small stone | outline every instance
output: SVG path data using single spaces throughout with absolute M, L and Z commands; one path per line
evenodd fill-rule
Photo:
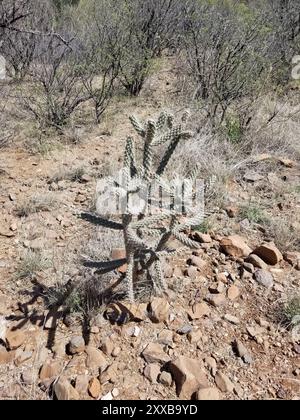
M 272 288 L 274 284 L 274 280 L 272 275 L 270 272 L 263 270 L 257 270 L 255 273 L 255 279 L 257 282 L 257 283 L 266 288 Z
M 191 325 L 187 324 L 182 327 L 180 327 L 177 331 L 178 334 L 183 335 L 189 334 L 192 330 L 193 329 Z
M 168 387 L 170 387 L 172 384 L 172 375 L 168 372 L 164 371 L 160 374 L 159 378 L 159 382 L 164 385 Z
M 209 234 L 205 234 L 200 232 L 196 232 L 193 234 L 193 238 L 196 242 L 208 244 L 212 242 L 212 239 L 210 235 Z
M 34 373 L 32 369 L 29 369 L 22 372 L 21 377 L 22 382 L 26 385 L 33 385 L 35 381 L 35 377 Z
M 199 342 L 201 340 L 202 336 L 202 334 L 200 330 L 194 330 L 196 331 L 191 331 L 188 335 L 188 339 L 191 344 L 195 344 Z
M 158 338 L 158 343 L 161 344 L 166 345 L 170 347 L 172 347 L 174 343 L 173 342 L 173 332 L 169 330 L 163 330 L 163 331 L 159 333 Z
M 186 399 L 190 400 L 193 395 L 200 387 L 205 388 L 209 386 L 206 376 L 203 370 L 201 365 L 198 360 L 192 359 L 182 356 L 177 359 L 171 362 L 169 366 L 170 371 L 173 375 L 174 380 L 176 384 L 176 388 L 177 394 L 180 399 Z
M 156 298 L 151 302 L 150 307 L 150 317 L 152 321 L 158 323 L 167 321 L 169 316 L 170 305 L 166 299 L 162 298 Z
M 151 363 L 147 365 L 144 370 L 144 376 L 152 383 L 156 383 L 157 381 L 157 379 L 160 373 L 160 365 L 159 365 L 155 363 Z
M 164 352 L 163 347 L 163 346 L 157 343 L 149 343 L 145 350 L 143 351 L 142 355 L 148 364 L 149 363 L 155 363 L 164 364 L 169 362 L 170 361 L 170 357 Z
M 229 300 L 234 301 L 240 296 L 240 290 L 236 285 L 232 285 L 228 290 L 227 293 L 227 297 L 228 295 Z
M 265 270 L 269 269 L 268 268 L 268 266 L 258 255 L 252 254 L 248 257 L 247 262 L 253 265 L 254 267 L 259 268 Z
M 206 357 L 204 360 L 208 367 L 209 367 L 210 372 L 214 378 L 215 374 L 216 376 L 217 370 L 217 365 L 216 360 L 212 357 Z
M 198 303 L 193 305 L 191 309 L 191 310 L 188 311 L 188 314 L 191 320 L 195 320 L 203 318 L 205 316 L 209 316 L 211 312 L 211 310 L 209 306 L 204 302 L 200 303 Z
M 96 378 L 92 378 L 89 383 L 88 390 L 89 393 L 92 398 L 97 399 L 99 398 L 101 391 L 101 386 L 99 380 Z
M 248 257 L 252 252 L 251 248 L 248 246 L 243 238 L 237 235 L 232 235 L 221 240 L 220 245 L 221 248 L 227 255 L 232 256 L 236 258 L 244 257 Z
M 135 327 L 131 327 L 126 330 L 127 335 L 131 337 L 137 337 L 139 336 L 141 332 L 141 328 L 137 327 L 139 326 L 133 326 Z
M 220 294 L 216 295 L 211 295 L 208 299 L 208 301 L 212 306 L 217 307 L 223 306 L 226 302 L 226 296 L 223 294 Z
M 228 314 L 227 313 L 224 317 L 225 320 L 233 324 L 234 325 L 238 325 L 240 322 L 239 318 L 236 317 L 232 315 Z
M 204 270 L 207 266 L 207 261 L 205 261 L 200 257 L 196 256 L 192 256 L 188 261 L 188 264 L 196 267 L 201 270 Z
M 200 389 L 197 394 L 197 400 L 202 401 L 207 401 L 211 400 L 212 401 L 216 401 L 220 400 L 220 396 L 219 391 L 215 388 L 211 388 L 213 387 L 209 388 Z
M 283 256 L 276 246 L 273 242 L 269 242 L 271 243 L 264 243 L 253 252 L 254 254 L 259 256 L 264 262 L 271 265 L 275 265 L 279 263 L 279 262 L 283 260 Z
M 116 346 L 113 350 L 111 355 L 115 358 L 118 357 L 121 352 L 121 348 L 118 346 Z
M 110 356 L 112 353 L 114 349 L 114 344 L 112 340 L 108 338 L 106 339 L 105 339 L 101 346 L 101 350 L 102 350 L 104 354 Z
M 26 339 L 25 333 L 24 332 L 19 330 L 14 330 L 16 331 L 9 330 L 6 334 L 6 341 L 9 349 L 11 350 L 15 350 L 23 345 Z
M 215 381 L 217 386 L 222 392 L 229 393 L 233 392 L 234 388 L 234 386 L 232 382 L 230 380 L 225 374 L 221 372 L 217 372 L 216 376 L 215 377 Z
M 85 349 L 85 342 L 82 336 L 75 336 L 73 337 L 72 337 L 68 345 L 68 351 L 73 355 L 82 353 Z
M 111 392 L 108 393 L 101 398 L 101 400 L 106 401 L 104 400 L 111 401 L 113 400 L 113 396 Z
M 118 389 L 116 388 L 114 388 L 111 393 L 114 398 L 117 398 L 119 395 L 120 394 Z
M 102 351 L 101 351 L 94 347 L 90 346 L 86 347 L 87 358 L 86 363 L 87 367 L 92 370 L 100 370 L 102 373 L 107 367 L 108 363 Z
M 234 347 L 236 351 L 238 356 L 242 358 L 243 358 L 248 354 L 248 350 L 247 349 L 241 341 L 237 340 L 235 340 L 234 345 Z
M 191 266 L 186 270 L 186 274 L 189 278 L 194 279 L 196 279 L 198 277 L 199 273 L 197 267 L 193 266 Z
M 78 393 L 74 387 L 69 383 L 67 379 L 63 378 L 60 378 L 53 388 L 57 400 L 79 400 L 80 398 L 79 394 Z
M 249 273 L 253 274 L 255 270 L 254 265 L 248 262 L 244 262 L 243 264 L 243 268 L 249 272 Z M 259 258 L 258 256 L 257 258 Z
M 217 276 L 217 281 L 226 284 L 228 283 L 228 274 L 224 272 L 223 273 L 219 273 Z
M 247 171 L 243 178 L 245 181 L 252 182 L 257 182 L 264 179 L 264 176 L 256 172 L 251 171 Z

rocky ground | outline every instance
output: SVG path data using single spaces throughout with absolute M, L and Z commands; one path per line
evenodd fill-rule
M 58 298 L 56 291 L 68 284 L 92 274 L 81 266 L 80 256 L 90 254 L 90 246 L 102 256 L 104 244 L 110 254 L 112 248 L 122 247 L 117 238 L 104 239 L 103 232 L 97 232 L 77 217 L 78 209 L 92 209 L 97 178 L 107 175 L 107 162 L 115 164 L 121 157 L 124 133 L 129 126 L 124 125 L 124 115 L 116 115 L 112 132 L 92 133 L 87 141 L 55 151 L 45 156 L 33 155 L 21 149 L 2 149 L 0 157 L 0 207 L 0 399 L 102 399 L 106 400 L 147 399 L 234 399 L 300 399 L 300 331 L 287 323 L 283 311 L 290 299 L 299 296 L 300 274 L 299 234 L 300 230 L 300 166 L 294 160 L 274 154 L 254 156 L 250 164 L 226 185 L 226 205 L 218 207 L 205 226 L 189 233 L 201 245 L 198 251 L 187 251 L 167 261 L 165 271 L 169 287 L 169 294 L 163 297 L 143 296 L 133 305 L 115 300 L 99 306 L 90 318 L 77 313 L 66 317 L 61 304 L 49 308 L 49 300 Z M 149 115 L 154 108 L 138 109 L 141 116 Z M 283 220 L 282 230 L 269 223 L 278 219 Z M 162 104 L 158 101 L 153 107 L 158 110 Z M 289 225 L 290 238 L 284 228 Z

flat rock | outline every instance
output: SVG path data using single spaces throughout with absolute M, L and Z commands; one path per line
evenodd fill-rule
M 265 243 L 261 245 L 261 246 L 254 250 L 254 254 L 259 256 L 264 262 L 270 265 L 275 265 L 282 261 L 283 260 L 283 256 L 276 246 L 273 242 L 269 242 L 271 243 Z
M 180 399 L 190 400 L 195 392 L 201 388 L 206 388 L 209 386 L 207 378 L 205 374 L 199 361 L 194 359 L 187 358 L 187 357 L 182 356 L 175 360 L 171 362 L 169 366 L 169 369 L 173 376 L 174 380 L 176 384 L 176 388 L 177 394 Z
M 251 248 L 249 247 L 244 239 L 238 235 L 233 235 L 222 239 L 220 243 L 221 250 L 226 254 L 230 256 L 232 256 L 236 258 L 248 257 L 252 252 Z
M 143 358 L 145 359 L 147 363 L 155 363 L 164 364 L 169 362 L 170 361 L 170 357 L 164 352 L 163 347 L 163 346 L 157 343 L 149 343 L 148 345 L 142 353 Z
M 269 271 L 263 270 L 257 270 L 255 273 L 255 279 L 257 282 L 257 283 L 266 288 L 272 288 L 274 284 L 274 281 L 273 276 Z

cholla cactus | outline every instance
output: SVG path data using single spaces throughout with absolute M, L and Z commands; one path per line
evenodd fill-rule
M 127 296 L 130 301 L 134 301 L 134 291 L 140 273 L 145 273 L 157 292 L 167 292 L 167 286 L 163 274 L 161 262 L 163 257 L 179 252 L 179 249 L 170 249 L 167 244 L 172 237 L 182 243 L 184 247 L 198 248 L 199 244 L 189 239 L 186 230 L 199 224 L 204 220 L 202 212 L 182 223 L 178 222 L 182 214 L 178 214 L 175 207 L 176 195 L 176 186 L 171 186 L 163 176 L 168 165 L 180 141 L 190 138 L 193 134 L 183 129 L 188 116 L 187 112 L 183 115 L 181 124 L 175 125 L 173 116 L 163 111 L 156 121 L 150 120 L 144 125 L 134 117 L 130 118 L 132 125 L 143 142 L 143 153 L 141 165 L 137 163 L 135 142 L 130 136 L 127 140 L 121 179 L 110 179 L 110 193 L 126 199 L 121 211 L 122 215 L 120 222 L 112 221 L 90 213 L 83 213 L 82 217 L 94 224 L 117 230 L 123 231 L 127 258 L 109 262 L 103 262 L 85 261 L 87 266 L 97 268 L 100 273 L 106 273 L 127 264 L 127 272 L 124 280 L 126 284 Z M 168 205 L 153 195 L 154 185 L 159 188 L 160 194 L 164 194 L 171 198 Z M 185 181 L 185 187 L 190 188 L 197 175 L 197 167 Z M 167 146 L 157 165 L 157 157 L 154 150 L 160 146 Z M 135 203 L 139 203 L 138 212 L 135 207 Z M 146 200 L 142 198 L 147 191 Z

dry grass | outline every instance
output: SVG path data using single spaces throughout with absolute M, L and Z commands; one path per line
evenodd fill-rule
M 28 278 L 32 279 L 38 272 L 41 272 L 51 267 L 51 261 L 42 253 L 29 250 L 22 256 L 22 258 L 18 265 L 17 270 L 17 274 L 16 272 L 17 278 L 23 279 Z
M 274 241 L 278 247 L 282 252 L 287 251 L 291 251 L 295 249 L 300 246 L 300 242 L 299 240 L 300 236 L 300 232 L 293 226 L 291 222 L 290 222 L 284 218 L 275 217 L 277 218 L 269 218 L 267 224 L 265 225 L 267 233 Z
M 26 217 L 32 214 L 44 211 L 50 211 L 56 208 L 58 204 L 58 200 L 57 196 L 52 193 L 46 193 L 42 194 L 37 194 L 19 203 L 16 210 L 19 217 Z

